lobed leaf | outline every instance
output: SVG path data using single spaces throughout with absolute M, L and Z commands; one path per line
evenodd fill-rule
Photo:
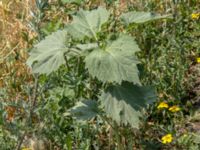
M 158 19 L 171 18 L 172 16 L 170 14 L 166 15 L 162 15 L 154 13 L 148 12 L 141 12 L 133 11 L 131 12 L 125 13 L 120 16 L 120 19 L 127 25 L 131 24 L 132 23 L 143 23 L 154 20 Z
M 92 119 L 94 117 L 98 114 L 98 111 L 97 102 L 93 100 L 83 100 L 85 101 L 80 101 L 72 108 L 71 108 L 69 112 L 78 120 L 80 121 L 84 121 Z
M 86 68 L 88 68 L 89 72 L 93 77 L 97 77 L 100 80 L 104 82 L 115 82 L 120 83 L 123 81 L 128 81 L 140 84 L 139 78 L 138 75 L 138 71 L 137 67 L 138 61 L 134 53 L 140 50 L 133 38 L 127 35 L 121 35 L 118 39 L 114 41 L 103 50 L 104 49 L 97 49 L 93 51 L 88 55 L 86 56 L 85 60 L 86 64 Z
M 141 109 L 142 108 L 146 106 L 144 105 L 151 103 L 156 100 L 155 92 L 154 92 L 153 88 L 147 86 L 145 87 L 140 87 L 127 82 L 123 82 L 122 85 L 110 86 L 100 97 L 100 99 L 101 103 L 105 110 L 106 114 L 114 120 L 119 124 L 123 123 L 123 124 L 127 125 L 128 123 L 133 127 L 138 128 L 140 120 L 138 119 L 142 116 Z
M 60 30 L 56 32 L 55 32 L 48 36 L 43 40 L 34 46 L 34 47 L 30 53 L 30 56 L 27 61 L 28 67 L 29 65 L 32 69 L 33 73 L 45 74 L 49 74 L 54 71 L 58 69 L 61 65 L 65 63 L 64 57 L 64 53 L 68 50 L 65 44 L 67 38 L 67 34 L 66 31 L 62 31 Z
M 89 11 L 80 10 L 77 14 L 78 15 L 73 16 L 73 20 L 72 23 L 66 26 L 67 29 L 72 36 L 77 39 L 82 39 L 86 37 L 90 38 L 94 38 L 97 39 L 97 37 L 96 33 L 100 31 L 102 24 L 103 24 L 107 21 L 109 17 L 109 13 L 105 8 L 99 7 L 99 8 L 95 10 Z

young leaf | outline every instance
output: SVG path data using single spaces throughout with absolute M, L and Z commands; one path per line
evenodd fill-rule
M 98 111 L 97 102 L 93 100 L 87 100 L 83 101 L 80 101 L 69 111 L 71 115 L 72 114 L 77 120 L 81 121 L 84 121 L 89 120 L 96 116 L 98 113 Z
M 134 53 L 140 50 L 133 38 L 127 35 L 121 35 L 117 40 L 112 42 L 109 46 L 107 46 L 105 50 L 101 49 L 97 49 L 93 51 L 87 56 L 86 57 L 85 62 L 90 74 L 94 77 L 96 77 L 100 80 L 104 82 L 114 82 L 121 83 L 124 79 L 124 81 L 128 81 L 140 84 L 139 78 L 138 75 L 138 71 L 137 67 L 138 61 Z
M 82 10 L 79 11 L 76 16 L 73 16 L 73 20 L 71 24 L 67 25 L 66 27 L 69 32 L 73 37 L 79 39 L 83 39 L 84 37 L 95 38 L 97 41 L 97 37 L 96 33 L 100 31 L 102 24 L 103 24 L 107 21 L 109 17 L 109 13 L 105 8 L 99 7 L 98 9 L 90 11 L 86 11 Z
M 80 50 L 80 55 L 83 56 L 87 56 L 88 55 L 90 50 L 94 50 L 94 49 L 98 48 L 98 44 L 96 43 L 90 43 L 86 44 L 77 44 L 75 48 L 78 48 L 76 49 Z
M 120 16 L 121 20 L 127 25 L 131 24 L 132 23 L 142 23 L 153 20 L 166 18 L 170 18 L 173 16 L 169 15 L 162 15 L 149 12 L 141 12 L 134 11 L 126 13 L 125 13 Z
M 77 48 L 83 51 L 85 51 L 95 49 L 99 46 L 98 45 L 97 43 L 90 43 L 86 44 L 77 44 L 76 47 Z
M 49 74 L 53 71 L 57 70 L 60 66 L 61 65 L 65 63 L 64 57 L 64 53 L 68 50 L 65 44 L 67 37 L 67 35 L 66 31 L 64 31 L 58 30 L 60 31 L 55 32 L 48 36 L 43 40 L 39 43 L 35 45 L 30 54 L 30 56 L 27 61 L 27 63 L 32 69 L 34 73 L 47 74 Z
M 140 87 L 127 82 L 123 82 L 122 85 L 111 86 L 100 96 L 100 100 L 103 107 L 104 107 L 106 114 L 116 121 L 118 124 L 122 123 L 126 125 L 129 123 L 132 127 L 138 128 L 140 120 L 139 119 L 142 115 L 141 110 L 146 104 L 151 103 L 156 99 L 156 98 L 154 90 L 150 87 Z

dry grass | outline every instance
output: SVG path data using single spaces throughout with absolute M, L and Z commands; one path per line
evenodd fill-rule
M 20 96 L 21 88 L 21 84 L 31 81 L 31 77 L 25 63 L 27 56 L 27 52 L 26 50 L 29 45 L 28 44 L 23 38 L 22 34 L 23 32 L 27 34 L 30 39 L 35 37 L 37 35 L 31 31 L 29 30 L 27 26 L 27 22 L 30 18 L 29 12 L 31 8 L 30 7 L 33 2 L 33 1 L 28 0 L 18 1 L 2 0 L 4 1 L 0 1 L 0 87 L 2 88 L 6 88 L 9 93 L 10 96 L 15 99 Z

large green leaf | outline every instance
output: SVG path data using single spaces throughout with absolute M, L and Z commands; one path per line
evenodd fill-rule
M 103 24 L 107 21 L 109 17 L 109 13 L 105 8 L 99 7 L 99 8 L 95 10 L 89 11 L 80 10 L 77 14 L 78 15 L 73 16 L 73 20 L 71 24 L 67 25 L 66 27 L 70 34 L 75 38 L 82 39 L 85 37 L 93 38 L 97 39 L 97 37 L 96 33 L 100 31 L 102 24 Z
M 100 100 L 105 110 L 106 114 L 116 121 L 119 124 L 123 123 L 123 124 L 127 125 L 128 123 L 133 127 L 134 127 L 138 128 L 140 120 L 139 119 L 142 115 L 141 110 L 146 104 L 151 103 L 156 99 L 155 93 L 152 87 L 140 87 L 127 82 L 123 82 L 122 85 L 111 86 L 100 96 Z
M 121 20 L 127 25 L 129 25 L 131 23 L 142 23 L 153 20 L 167 18 L 171 18 L 171 15 L 162 15 L 149 12 L 140 12 L 135 11 L 131 12 L 125 13 L 120 16 Z
M 67 34 L 66 31 L 64 31 L 58 30 L 60 31 L 55 32 L 48 36 L 43 40 L 39 43 L 35 45 L 30 54 L 30 56 L 27 61 L 27 63 L 32 69 L 34 73 L 38 73 L 42 74 L 42 73 L 46 74 L 50 74 L 53 71 L 57 70 L 60 66 L 61 65 L 65 63 L 64 57 L 64 53 L 68 50 L 65 43 L 67 38 Z
M 69 111 L 71 115 L 72 114 L 77 120 L 81 121 L 84 121 L 89 120 L 96 116 L 98 113 L 98 109 L 97 102 L 93 100 L 83 100 L 85 101 L 80 101 Z
M 105 50 L 101 49 L 97 49 L 93 51 L 86 57 L 85 62 L 90 74 L 94 77 L 96 77 L 100 80 L 104 82 L 114 82 L 121 83 L 123 80 L 132 82 L 140 84 L 138 73 L 137 65 L 138 61 L 136 57 L 135 56 L 135 52 L 139 51 L 139 48 L 133 38 L 127 35 L 121 35 L 118 39 L 112 42 L 107 46 Z

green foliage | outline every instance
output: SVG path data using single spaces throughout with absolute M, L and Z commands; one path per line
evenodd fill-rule
M 64 53 L 68 51 L 68 50 L 65 44 L 67 35 L 65 31 L 58 31 L 46 37 L 46 39 L 35 45 L 32 51 L 31 51 L 29 59 L 27 60 L 27 64 L 32 67 L 33 71 L 33 73 L 44 73 L 49 74 L 53 71 L 57 70 L 60 66 L 61 65 L 65 63 L 64 54 Z
M 134 1 L 134 4 L 124 7 L 125 2 L 110 0 L 104 1 L 107 9 L 102 7 L 96 8 L 102 1 L 88 1 L 70 0 L 62 0 L 45 6 L 45 7 L 46 15 L 40 27 L 36 27 L 42 34 L 38 36 L 39 43 L 35 45 L 31 52 L 27 64 L 32 68 L 35 78 L 39 74 L 37 89 L 31 84 L 26 87 L 26 96 L 30 100 L 18 103 L 2 103 L 1 112 L 1 124 L 4 128 L 0 132 L 0 149 L 14 149 L 17 145 L 24 134 L 29 138 L 34 135 L 34 137 L 46 137 L 50 143 L 52 149 L 115 149 L 116 145 L 119 149 L 165 149 L 199 149 L 199 137 L 193 136 L 182 136 L 182 132 L 190 132 L 187 127 L 180 123 L 183 119 L 185 113 L 189 114 L 187 106 L 182 104 L 183 95 L 189 95 L 186 91 L 187 81 L 187 70 L 192 58 L 198 53 L 198 20 L 191 20 L 189 16 L 194 10 L 188 6 L 195 4 L 195 2 L 187 3 L 182 4 L 178 2 L 173 2 L 165 3 L 161 1 L 158 4 L 153 1 Z M 154 85 L 159 94 L 159 101 L 163 101 L 168 102 L 169 106 L 178 105 L 181 109 L 178 113 L 173 113 L 167 108 L 159 109 L 153 105 L 148 105 L 155 101 L 156 97 L 154 89 L 150 86 L 141 86 L 143 85 Z M 11 114 L 5 112 L 5 106 L 13 106 L 16 110 L 12 121 L 8 122 L 5 118 Z M 173 139 L 172 143 L 166 144 L 161 143 L 162 136 L 171 132 Z M 173 21 L 168 22 L 167 20 L 157 22 L 152 20 L 172 18 L 170 15 L 162 15 L 155 13 L 149 13 L 154 11 L 162 14 L 169 13 L 173 13 Z M 1 100 L 6 99 L 10 99 L 4 92 L 0 92 Z M 55 32 L 58 28 L 62 28 L 65 23 L 66 28 Z M 45 34 L 48 37 L 40 41 Z M 42 17 L 45 13 L 41 13 L 38 17 Z M 34 102 L 34 92 L 36 96 L 36 101 Z M 23 113 L 18 113 L 18 110 L 23 110 Z M 197 75 L 190 80 L 199 77 Z M 77 118 L 78 122 L 72 119 Z M 147 107 L 147 111 L 142 111 Z M 34 22 L 38 22 L 36 18 Z
M 72 109 L 71 107 L 70 114 L 73 114 L 76 118 L 76 119 L 84 121 L 89 120 L 95 117 L 98 113 L 98 106 L 96 101 L 92 100 L 85 100 L 81 101 L 77 102 L 77 103 Z
M 63 4 L 70 3 L 80 4 L 79 5 L 84 1 L 82 0 L 61 0 Z
M 102 102 L 102 106 L 105 108 L 105 112 L 119 124 L 123 123 L 123 124 L 127 125 L 128 123 L 133 127 L 138 128 L 139 126 L 139 117 L 143 116 L 142 115 L 141 112 L 141 108 L 145 107 L 146 104 L 151 103 L 155 100 L 156 97 L 154 91 L 151 87 L 141 87 L 131 84 L 133 83 L 124 82 L 126 83 L 122 83 L 122 85 L 111 86 L 101 95 L 100 100 Z
M 108 46 L 104 49 L 97 49 L 93 51 L 87 56 L 86 57 L 85 62 L 86 60 L 86 66 L 88 69 L 90 74 L 95 77 L 104 82 L 114 82 L 121 83 L 124 79 L 124 81 L 128 81 L 140 84 L 139 78 L 138 75 L 137 65 L 138 61 L 135 55 L 134 56 L 135 52 L 139 51 L 139 49 L 136 43 L 133 38 L 127 35 L 121 35 L 117 40 L 109 42 Z
M 177 141 L 179 145 L 180 145 L 185 148 L 192 150 L 198 150 L 200 147 L 200 134 L 198 133 L 188 133 L 190 134 L 185 134 L 179 137 Z
M 134 39 L 130 36 L 125 34 L 116 35 L 117 38 L 112 40 L 103 38 L 98 36 L 98 32 L 101 32 L 101 26 L 108 21 L 110 14 L 105 8 L 99 7 L 97 10 L 88 11 L 80 10 L 73 18 L 72 23 L 66 25 L 66 29 L 52 34 L 35 46 L 28 61 L 29 66 L 33 65 L 33 72 L 38 73 L 45 73 L 49 74 L 53 71 L 57 70 L 59 66 L 65 63 L 69 66 L 69 62 L 72 58 L 67 52 L 66 54 L 67 62 L 64 58 L 66 50 L 72 50 L 76 52 L 75 58 L 81 58 L 80 56 L 85 57 L 85 66 L 91 75 L 101 81 L 109 87 L 101 89 L 105 91 L 100 98 L 100 102 L 105 110 L 106 114 L 119 124 L 129 124 L 133 127 L 139 128 L 139 119 L 142 115 L 140 110 L 148 103 L 155 100 L 155 96 L 150 88 L 136 86 L 131 83 L 122 83 L 122 81 L 127 81 L 132 82 L 135 84 L 141 85 L 138 74 L 137 65 L 139 62 L 134 54 L 140 50 Z M 86 101 L 82 102 L 78 102 L 71 110 L 71 114 L 75 115 L 77 119 L 90 119 L 98 114 L 94 110 L 94 109 L 98 110 L 96 101 Z M 133 13 L 132 19 L 129 23 L 135 22 L 139 23 L 160 18 L 164 18 L 157 15 L 153 17 L 147 13 L 142 12 L 142 16 L 138 19 L 138 14 Z M 123 21 L 130 14 L 122 14 Z M 98 43 L 91 43 L 91 41 L 95 41 Z M 64 39 L 66 35 L 68 39 Z M 60 38 L 60 41 L 55 41 Z M 108 38 L 110 33 L 108 31 Z M 57 62 L 57 60 L 63 60 L 61 61 Z M 57 55 L 58 51 L 60 55 Z
M 102 25 L 108 21 L 110 14 L 105 8 L 99 7 L 97 10 L 88 11 L 80 10 L 73 18 L 72 23 L 66 25 L 66 29 L 63 31 L 59 31 L 50 35 L 44 40 L 37 44 L 30 55 L 28 62 L 29 66 L 33 65 L 33 72 L 44 73 L 50 74 L 49 73 L 56 70 L 65 62 L 64 53 L 68 50 L 72 50 L 76 52 L 75 58 L 84 55 L 86 64 L 85 65 L 91 75 L 106 84 L 111 83 L 114 87 L 116 83 L 120 84 L 124 81 L 132 82 L 135 84 L 141 85 L 138 74 L 137 65 L 139 62 L 134 54 L 140 50 L 133 37 L 132 37 L 127 34 L 120 34 L 119 37 L 116 35 L 117 38 L 112 40 L 103 38 L 101 36 L 97 36 L 101 29 Z M 99 102 L 103 102 L 103 106 L 106 106 L 105 112 L 118 123 L 130 124 L 134 127 L 138 127 L 139 123 L 139 117 L 141 113 L 139 107 L 135 111 L 135 106 L 145 107 L 140 102 L 147 103 L 145 97 L 148 92 L 147 90 L 141 90 L 142 87 L 136 87 L 139 89 L 129 87 L 130 93 L 125 98 L 123 94 L 127 94 L 124 88 L 124 85 L 116 85 L 119 87 L 114 90 L 114 93 L 119 92 L 122 96 L 115 99 L 106 94 L 104 95 L 105 99 Z M 93 107 L 90 101 L 85 101 L 89 103 L 79 103 L 73 108 L 71 112 L 76 114 L 76 118 L 91 118 L 94 115 L 81 114 Z M 65 53 L 68 61 L 72 58 L 69 53 Z M 98 43 L 88 43 L 87 38 Z M 140 101 L 134 100 L 139 97 Z M 143 20 L 143 15 L 141 18 L 136 18 Z M 112 33 L 107 33 L 108 37 Z M 38 61 L 35 65 L 33 61 Z M 156 18 L 150 18 L 147 20 L 154 19 Z M 81 55 L 81 51 L 85 54 Z M 65 35 L 68 38 L 65 40 Z M 140 97 L 137 96 L 140 92 Z M 106 90 L 104 87 L 102 90 Z M 81 115 L 78 117 L 77 114 Z
M 171 18 L 173 16 L 169 15 L 162 15 L 149 12 L 140 12 L 135 11 L 131 12 L 125 13 L 120 16 L 120 19 L 127 25 L 131 24 L 132 23 L 143 23 L 154 20 L 167 18 Z
M 86 37 L 91 38 L 95 38 L 96 41 L 97 39 L 97 32 L 100 32 L 102 24 L 103 24 L 108 21 L 109 16 L 109 12 L 104 8 L 100 7 L 99 8 L 95 10 L 89 11 L 80 10 L 74 17 L 73 15 L 73 20 L 71 24 L 67 25 L 67 29 L 69 33 L 74 37 L 72 38 L 82 39 Z

